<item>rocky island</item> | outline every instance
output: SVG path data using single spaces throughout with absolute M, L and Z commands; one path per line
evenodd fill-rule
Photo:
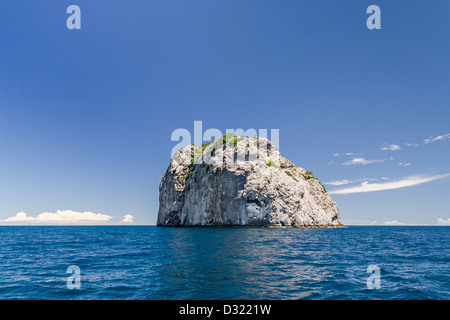
M 229 134 L 219 139 L 199 146 L 191 145 L 182 148 L 175 154 L 162 178 L 159 189 L 159 208 L 157 226 L 240 226 L 263 227 L 343 227 L 337 205 L 317 178 L 309 171 L 295 165 L 280 155 L 278 147 L 268 139 L 255 136 L 250 138 Z

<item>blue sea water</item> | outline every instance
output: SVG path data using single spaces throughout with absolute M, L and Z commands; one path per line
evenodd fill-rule
M 0 299 L 446 299 L 450 298 L 449 264 L 450 260 L 450 227 L 410 227 L 408 226 L 372 227 L 354 226 L 336 229 L 270 229 L 248 228 L 160 228 L 152 226 L 18 227 L 0 227 Z M 76 264 L 81 270 L 81 288 L 69 290 L 67 286 L 67 267 Z M 367 280 L 370 275 L 367 271 L 369 264 L 380 267 L 380 289 L 368 289 Z

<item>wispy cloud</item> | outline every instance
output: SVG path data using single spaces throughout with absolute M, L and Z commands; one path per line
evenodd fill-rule
M 343 153 L 343 155 L 350 156 L 362 155 L 362 153 Z
M 335 180 L 327 182 L 324 182 L 324 184 L 328 185 L 332 185 L 337 186 L 350 184 L 355 182 L 354 181 L 345 179 L 342 180 Z
M 326 182 L 323 183 L 327 185 L 332 185 L 337 186 L 351 184 L 363 181 L 373 181 L 380 180 L 377 178 L 358 178 L 360 179 L 355 179 L 351 180 L 347 179 L 339 180 L 334 180 Z
M 335 153 L 332 155 L 336 157 L 341 156 L 351 156 L 355 157 L 355 158 L 342 164 L 344 165 L 363 164 L 363 165 L 372 163 L 377 162 L 382 162 L 384 161 L 379 159 L 371 160 L 367 160 L 362 157 L 365 153 L 356 153 L 348 152 L 344 153 Z M 423 144 L 427 144 L 432 143 L 438 141 L 450 141 L 450 132 L 445 134 L 436 136 L 432 136 L 428 138 L 423 140 Z M 391 144 L 387 145 L 385 142 L 380 148 L 380 150 L 385 151 L 398 151 L 402 150 L 401 145 L 395 144 Z M 417 143 L 406 142 L 402 144 L 407 147 L 417 147 L 421 144 Z
M 406 167 L 411 165 L 411 163 L 407 162 L 409 163 L 403 163 L 401 162 L 397 165 Z
M 437 220 L 438 225 L 446 225 L 450 226 L 450 218 L 447 219 L 439 218 Z
M 351 152 L 347 152 L 345 153 L 334 153 L 333 156 L 337 157 L 342 155 L 343 156 L 359 156 L 364 154 L 362 153 L 355 153 Z
M 396 151 L 401 150 L 401 147 L 398 145 L 392 144 L 387 146 L 383 146 L 382 145 L 381 150 L 388 151 Z
M 398 226 L 404 225 L 408 225 L 408 224 L 400 222 L 394 219 L 395 220 L 383 222 L 382 225 Z
M 375 163 L 385 162 L 381 159 L 366 159 L 362 157 L 358 157 L 360 158 L 354 158 L 346 162 L 342 163 L 342 165 L 365 165 Z
M 36 217 L 28 216 L 26 212 L 20 212 L 15 215 L 4 220 L 0 220 L 0 223 L 5 224 L 74 224 L 99 224 L 108 222 L 112 217 L 108 215 L 104 214 L 89 212 L 78 212 L 70 210 L 58 210 L 55 212 L 45 212 L 38 215 Z
M 396 189 L 413 186 L 445 178 L 450 176 L 450 172 L 449 174 L 445 174 L 425 177 L 413 176 L 404 178 L 400 180 L 392 181 L 381 183 L 370 183 L 367 181 L 363 182 L 361 185 L 352 187 L 344 188 L 332 191 L 330 191 L 330 194 L 346 194 L 361 193 L 379 191 Z
M 428 144 L 433 142 L 441 140 L 445 140 L 450 139 L 450 133 L 446 133 L 448 134 L 440 135 L 435 137 L 431 137 L 424 140 L 424 144 Z

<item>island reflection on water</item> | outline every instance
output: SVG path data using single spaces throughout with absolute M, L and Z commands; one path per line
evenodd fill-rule
M 339 271 L 336 275 L 336 265 L 342 259 L 333 256 L 339 254 L 339 250 L 328 250 L 333 246 L 331 234 L 342 232 L 345 229 L 283 229 L 249 228 L 165 228 L 162 231 L 170 234 L 165 250 L 172 262 L 163 278 L 170 279 L 173 286 L 171 296 L 176 292 L 191 292 L 188 298 L 215 299 L 261 299 L 279 297 L 294 299 L 324 295 L 320 289 L 326 281 L 333 281 L 333 277 L 353 277 L 352 273 L 346 275 Z M 365 285 L 362 278 L 359 285 L 363 290 Z M 364 269 L 364 264 L 358 267 Z

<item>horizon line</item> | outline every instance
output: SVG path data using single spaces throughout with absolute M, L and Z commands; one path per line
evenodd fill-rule
M 85 224 L 87 225 L 79 224 L 0 224 L 0 227 L 144 227 L 148 226 L 157 227 L 157 224 L 131 224 L 127 225 L 121 224 Z M 345 227 L 365 226 L 378 227 L 410 227 L 419 226 L 442 227 L 449 227 L 450 224 L 408 224 L 403 224 L 344 224 Z M 168 228 L 189 228 L 203 227 L 226 228 L 235 228 L 232 226 L 216 226 L 200 225 L 198 226 L 173 226 Z M 242 228 L 242 227 L 255 228 L 271 228 L 269 227 L 247 226 L 235 226 Z M 287 227 L 286 229 L 312 229 L 308 227 L 297 227 L 291 228 Z M 319 227 L 315 228 L 316 229 L 331 229 L 326 227 L 323 228 Z M 167 228 L 165 225 L 164 228 Z

